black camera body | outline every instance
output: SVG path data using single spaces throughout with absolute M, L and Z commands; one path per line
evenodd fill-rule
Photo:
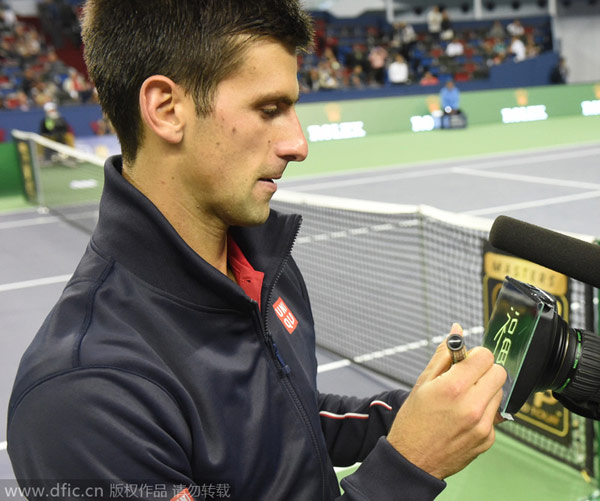
M 558 313 L 555 298 L 543 290 L 510 277 L 506 277 L 485 331 L 483 345 L 494 353 L 495 361 L 507 370 L 507 380 L 504 386 L 500 411 L 506 418 L 516 413 L 534 392 L 552 389 L 554 395 L 565 407 L 582 416 L 600 420 L 600 337 L 591 332 L 570 328 Z

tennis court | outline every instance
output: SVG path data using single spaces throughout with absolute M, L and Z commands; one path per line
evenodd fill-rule
M 357 209 L 374 201 L 381 204 L 423 204 L 457 214 L 456 218 L 478 217 L 492 220 L 501 213 L 557 230 L 600 236 L 600 220 L 596 216 L 600 207 L 600 119 L 594 117 L 557 119 L 538 124 L 519 124 L 417 134 L 390 134 L 354 140 L 312 145 L 309 158 L 305 164 L 290 166 L 279 188 L 302 193 L 363 201 L 346 203 Z M 33 210 L 0 214 L 0 248 L 3 258 L 0 268 L 0 330 L 4 339 L 1 366 L 0 400 L 6 409 L 14 375 L 20 356 L 60 293 L 90 237 L 84 230 L 92 225 L 96 215 L 94 205 L 73 206 L 64 210 L 75 224 L 68 224 L 53 213 L 40 214 Z M 439 499 L 513 499 L 579 500 L 595 491 L 595 479 L 588 482 L 578 470 L 550 458 L 499 432 L 496 445 L 465 471 L 449 480 L 449 486 Z M 366 395 L 394 387 L 397 383 L 327 350 L 319 350 L 319 383 L 322 391 Z M 352 220 L 352 224 L 344 229 L 336 219 L 314 226 L 307 214 L 305 228 L 296 245 L 299 251 L 312 240 L 335 246 L 335 240 L 327 236 L 357 233 L 363 248 L 368 249 L 370 236 L 380 229 L 382 255 L 393 257 L 395 241 L 386 230 L 395 223 L 385 219 Z M 377 349 L 377 330 L 372 328 L 363 335 L 359 358 L 378 353 L 379 358 L 400 366 L 410 359 L 415 372 L 428 358 L 432 347 L 396 339 L 395 351 L 387 356 L 384 349 Z M 0 452 L 0 478 L 9 479 L 12 475 L 4 442 Z M 368 303 L 369 294 L 368 290 L 355 292 L 354 310 Z M 440 256 L 451 252 L 451 235 L 446 246 L 442 237 L 437 248 Z M 6 416 L 0 418 L 0 442 L 5 441 Z M 314 303 L 319 294 L 306 279 Z M 367 252 L 359 258 L 366 264 L 375 257 Z M 448 329 L 455 318 L 444 318 Z M 373 274 L 365 265 L 365 275 Z M 91 178 L 87 171 L 82 182 Z

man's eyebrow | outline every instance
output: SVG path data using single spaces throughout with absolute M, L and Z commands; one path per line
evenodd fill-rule
M 290 106 L 295 104 L 299 101 L 300 97 L 299 95 L 293 96 L 276 92 L 269 93 L 258 95 L 254 100 L 257 104 L 272 103 L 282 103 Z

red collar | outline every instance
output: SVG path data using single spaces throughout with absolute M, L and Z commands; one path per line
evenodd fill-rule
M 232 237 L 228 235 L 228 263 L 234 275 L 237 282 L 247 295 L 252 299 L 258 303 L 260 308 L 261 300 L 261 291 L 264 277 L 264 273 L 256 270 L 252 266 L 248 261 L 239 247 Z

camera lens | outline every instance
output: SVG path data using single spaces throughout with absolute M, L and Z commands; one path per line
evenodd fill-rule
M 556 312 L 552 304 L 545 305 L 536 328 L 532 335 L 531 342 L 521 370 L 513 390 L 507 410 L 511 414 L 516 413 L 526 401 L 532 393 L 549 389 L 558 390 L 563 389 L 570 383 L 577 352 L 577 335 Z
M 505 367 L 508 376 L 505 385 L 501 412 L 516 414 L 532 393 L 538 391 L 553 390 L 555 397 L 569 409 L 584 416 L 596 418 L 600 417 L 600 337 L 590 332 L 571 328 L 557 312 L 555 299 L 545 291 L 507 276 L 484 335 L 484 345 L 493 351 L 496 362 Z
M 600 408 L 600 337 L 593 333 L 585 331 L 574 331 L 578 338 L 577 351 L 572 361 L 573 367 L 563 385 L 555 390 L 555 395 L 566 407 L 583 416 L 597 419 Z

